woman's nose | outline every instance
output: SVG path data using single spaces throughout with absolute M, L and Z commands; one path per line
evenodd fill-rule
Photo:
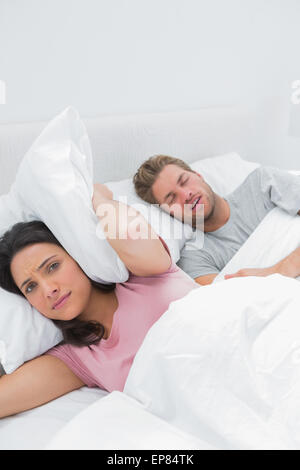
M 51 299 L 56 297 L 59 291 L 58 287 L 56 285 L 50 284 L 45 284 L 44 287 L 44 292 L 46 296 L 46 297 L 51 298 Z

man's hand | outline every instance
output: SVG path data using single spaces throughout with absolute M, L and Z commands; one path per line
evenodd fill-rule
M 262 276 L 262 277 L 270 275 L 276 273 L 275 266 L 271 266 L 273 267 L 265 268 L 250 268 L 242 269 L 233 274 L 228 274 L 224 276 L 224 279 L 227 280 L 231 278 L 237 277 L 258 276 Z
M 295 278 L 300 276 L 300 247 L 298 247 L 286 257 L 274 265 L 270 267 L 266 268 L 250 268 L 242 269 L 237 272 L 233 274 L 228 274 L 224 276 L 225 280 L 235 277 L 258 276 L 266 276 L 277 273 L 287 277 Z
M 108 187 L 103 184 L 98 183 L 94 183 L 94 191 L 92 201 L 94 210 L 96 213 L 98 207 L 101 203 L 106 202 L 113 199 L 113 195 L 112 191 L 110 191 Z

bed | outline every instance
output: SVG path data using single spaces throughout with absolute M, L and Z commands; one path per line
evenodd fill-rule
M 149 347 L 160 339 L 154 327 L 138 354 L 134 369 L 123 392 L 108 392 L 98 389 L 82 388 L 35 409 L 0 420 L 0 449 L 196 449 L 237 448 L 298 448 L 298 421 L 289 425 L 296 437 L 292 440 L 286 429 L 280 429 L 276 417 L 272 415 L 272 424 L 252 421 L 247 414 L 241 415 L 241 421 L 247 419 L 252 427 L 251 432 L 237 436 L 236 422 L 224 419 L 221 427 L 216 426 L 211 415 L 206 415 L 203 408 L 196 410 L 196 403 L 188 398 L 188 393 L 183 393 L 181 401 L 172 395 L 172 387 L 168 396 L 171 400 L 168 404 L 159 394 L 160 386 L 154 387 L 144 379 L 140 363 L 147 360 L 149 369 L 158 383 L 166 372 L 163 365 L 166 357 L 170 357 L 170 351 L 158 351 L 156 359 L 149 356 Z M 226 107 L 157 114 L 106 116 L 83 119 L 90 139 L 94 165 L 94 180 L 100 182 L 111 182 L 112 187 L 120 180 L 131 178 L 139 164 L 152 154 L 163 153 L 182 158 L 190 163 L 234 151 L 247 160 L 251 160 L 251 114 L 242 109 Z M 37 123 L 0 124 L 0 196 L 9 191 L 23 155 L 47 123 Z M 190 299 L 183 299 L 183 303 L 174 302 L 163 321 L 168 321 L 171 314 L 176 318 L 176 311 L 180 313 Z M 178 363 L 171 361 L 170 372 L 170 386 L 179 387 L 172 375 L 172 364 L 177 364 L 184 369 L 185 365 L 181 350 L 171 357 L 178 358 Z M 299 366 L 292 377 L 293 391 L 298 390 Z M 107 425 L 104 433 L 97 426 L 97 419 L 104 419 Z M 275 219 L 280 227 L 281 214 L 274 214 L 268 226 L 273 226 Z M 293 365 L 299 347 L 297 338 L 294 338 Z M 262 405 L 258 413 L 272 414 L 268 407 Z M 238 268 L 240 262 L 246 259 L 243 254 L 232 266 Z M 249 302 L 236 307 L 249 312 Z M 282 246 L 274 250 L 274 256 L 282 254 Z M 276 278 L 269 287 L 271 293 L 276 282 L 282 281 Z M 295 288 L 293 283 L 289 292 L 292 297 Z M 213 384 L 217 375 L 208 377 Z M 289 402 L 285 411 L 287 420 L 288 410 Z M 245 378 L 245 384 L 249 384 L 249 378 Z M 174 407 L 169 405 L 174 399 Z M 186 416 L 190 416 L 190 420 L 186 422 Z M 256 434 L 258 428 L 262 433 Z M 240 360 L 233 355 L 235 361 Z

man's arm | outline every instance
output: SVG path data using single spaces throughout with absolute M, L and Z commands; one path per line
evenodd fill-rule
M 204 285 L 208 285 L 212 283 L 215 278 L 218 274 L 218 273 L 214 274 L 211 274 L 200 276 L 194 279 L 197 283 L 204 286 Z
M 235 273 L 226 275 L 224 277 L 226 280 L 235 277 L 258 276 L 266 276 L 277 273 L 288 277 L 295 278 L 300 276 L 300 246 L 286 257 L 281 260 L 273 266 L 265 268 L 250 268 L 242 269 Z
M 292 173 L 288 171 L 279 169 L 274 167 L 263 166 L 255 170 L 259 179 L 259 188 L 260 192 L 263 196 L 266 207 L 272 208 L 270 204 L 279 207 L 291 215 L 300 215 L 300 175 Z

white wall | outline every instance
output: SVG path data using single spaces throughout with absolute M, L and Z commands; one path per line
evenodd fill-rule
M 180 110 L 219 105 L 242 105 L 254 109 L 255 132 L 252 153 L 243 157 L 284 168 L 300 168 L 300 138 L 287 136 L 292 82 L 300 77 L 299 45 L 300 41 L 300 0 L 0 0 L 0 78 L 6 82 L 6 105 L 0 105 L 0 122 L 7 122 L 49 119 L 70 104 L 76 107 L 84 118 L 107 113 L 125 113 Z

